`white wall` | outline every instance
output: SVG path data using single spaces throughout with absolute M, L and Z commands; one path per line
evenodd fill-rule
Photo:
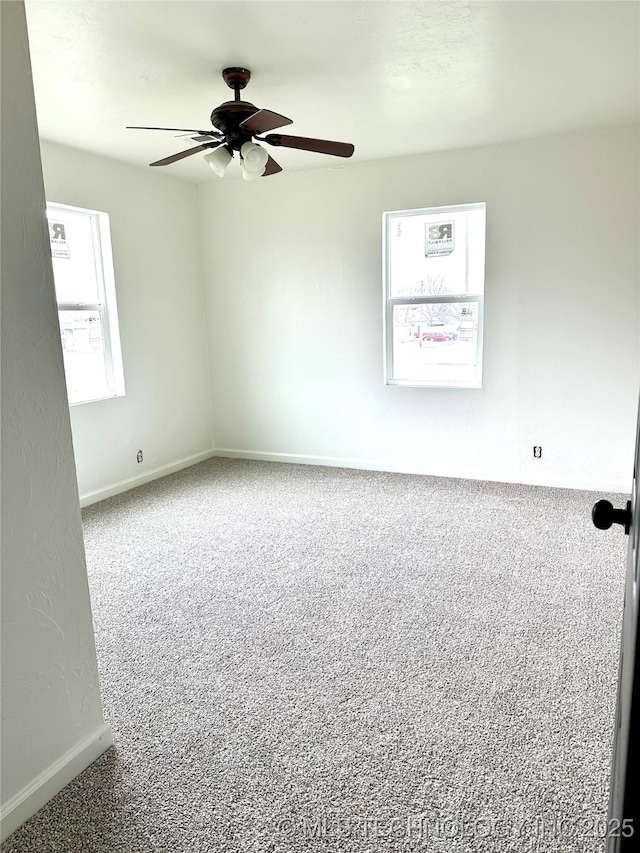
M 136 478 L 129 486 L 136 485 L 160 469 L 166 474 L 185 460 L 192 462 L 210 454 L 213 445 L 209 378 L 207 363 L 195 187 L 160 172 L 151 172 L 88 153 L 42 141 L 42 160 L 48 201 L 101 210 L 109 213 L 126 389 L 126 396 L 71 407 L 71 418 L 79 487 L 84 503 L 120 490 L 113 485 Z M 137 464 L 137 450 L 143 449 L 144 462 Z
M 2 835 L 3 839 L 110 745 L 111 736 L 102 716 L 71 436 L 45 214 L 45 206 L 23 3 L 0 3 L 1 22 L 2 184 L 2 467 Z
M 594 488 L 629 488 L 639 382 L 638 187 L 638 128 L 614 128 L 515 143 L 361 164 L 336 164 L 336 168 L 278 175 L 252 183 L 226 180 L 199 186 L 200 220 L 204 256 L 216 447 L 246 455 L 321 461 L 439 474 Z M 387 210 L 486 201 L 488 228 L 483 391 L 385 387 L 382 380 L 381 213 Z M 532 445 L 543 445 L 543 460 L 532 459 Z M 278 157 L 286 170 L 286 150 Z

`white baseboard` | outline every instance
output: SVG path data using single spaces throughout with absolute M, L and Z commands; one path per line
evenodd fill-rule
M 187 457 L 97 490 L 80 495 L 80 505 L 84 507 L 183 469 L 215 456 L 300 464 L 347 468 L 486 481 L 511 483 L 604 492 L 629 493 L 631 482 L 570 477 L 544 472 L 537 474 L 526 472 L 471 470 L 467 468 L 456 470 L 450 467 L 439 469 L 414 463 L 402 463 L 384 460 L 297 454 L 263 451 L 253 451 L 237 448 L 215 448 Z
M 631 486 L 630 482 L 615 481 L 570 477 L 544 472 L 537 474 L 518 472 L 475 471 L 468 469 L 455 470 L 451 468 L 441 469 L 410 463 L 402 463 L 369 459 L 307 455 L 261 451 L 251 451 L 235 448 L 216 448 L 213 455 L 218 457 L 237 458 L 299 464 L 326 466 L 442 477 L 542 486 L 601 492 L 612 492 L 629 493 Z
M 69 750 L 2 806 L 0 814 L 0 841 L 3 841 L 28 819 L 43 807 L 46 803 L 111 746 L 113 742 L 110 725 L 102 724 L 97 730 Z
M 151 481 L 165 476 L 191 466 L 214 456 L 216 451 L 211 449 L 173 462 L 99 489 L 80 495 L 80 506 L 84 507 L 137 487 Z

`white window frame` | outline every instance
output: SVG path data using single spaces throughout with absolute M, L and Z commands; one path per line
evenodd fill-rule
M 69 213 L 86 216 L 90 219 L 98 294 L 98 302 L 57 302 L 57 311 L 96 311 L 100 316 L 106 375 L 110 393 L 97 397 L 68 402 L 70 406 L 82 405 L 126 395 L 117 308 L 115 280 L 109 219 L 108 214 L 100 211 L 52 202 L 46 202 L 47 214 L 54 218 L 57 212 L 62 214 Z
M 391 297 L 391 288 L 389 241 L 392 220 L 400 217 L 421 216 L 433 214 L 445 216 L 452 213 L 481 209 L 486 210 L 486 204 L 482 202 L 383 212 L 383 332 L 384 354 L 384 384 L 397 386 L 482 389 L 483 365 L 484 287 L 482 293 L 468 292 L 462 294 L 407 297 Z M 400 379 L 394 378 L 393 365 L 393 317 L 394 307 L 398 305 L 413 305 L 437 303 L 476 303 L 478 307 L 477 332 L 476 381 L 460 380 L 436 380 Z

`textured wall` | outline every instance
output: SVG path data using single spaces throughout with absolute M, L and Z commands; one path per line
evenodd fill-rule
M 253 183 L 221 181 L 199 187 L 207 295 L 216 446 L 250 452 L 312 456 L 371 467 L 568 486 L 627 489 L 630 484 L 639 377 L 638 196 L 638 128 L 624 126 L 522 142 L 332 168 L 296 174 L 285 173 Z M 385 210 L 486 201 L 488 237 L 486 275 L 484 385 L 482 390 L 388 387 L 383 386 L 381 216 Z M 543 459 L 532 459 L 532 445 L 543 445 Z
M 2 800 L 3 807 L 52 765 L 103 725 L 73 453 L 45 213 L 45 204 L 23 6 L 21 2 L 0 3 L 2 22 L 2 259 Z
M 80 495 L 84 495 L 210 450 L 213 444 L 198 225 L 194 185 L 164 174 L 140 169 L 88 153 L 42 141 L 42 161 L 48 201 L 101 210 L 109 213 L 126 390 L 126 396 L 71 407 L 71 420 Z M 137 464 L 137 450 L 143 449 L 144 462 Z

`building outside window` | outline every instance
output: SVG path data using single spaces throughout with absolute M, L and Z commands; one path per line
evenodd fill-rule
M 486 206 L 483 202 L 461 205 L 390 212 L 383 214 L 384 274 L 385 384 L 401 385 L 482 388 L 482 357 L 483 335 Z
M 51 203 L 47 203 L 47 212 L 66 381 L 69 403 L 73 405 L 124 395 L 125 389 L 119 333 L 113 265 L 108 214 L 101 212 Z

